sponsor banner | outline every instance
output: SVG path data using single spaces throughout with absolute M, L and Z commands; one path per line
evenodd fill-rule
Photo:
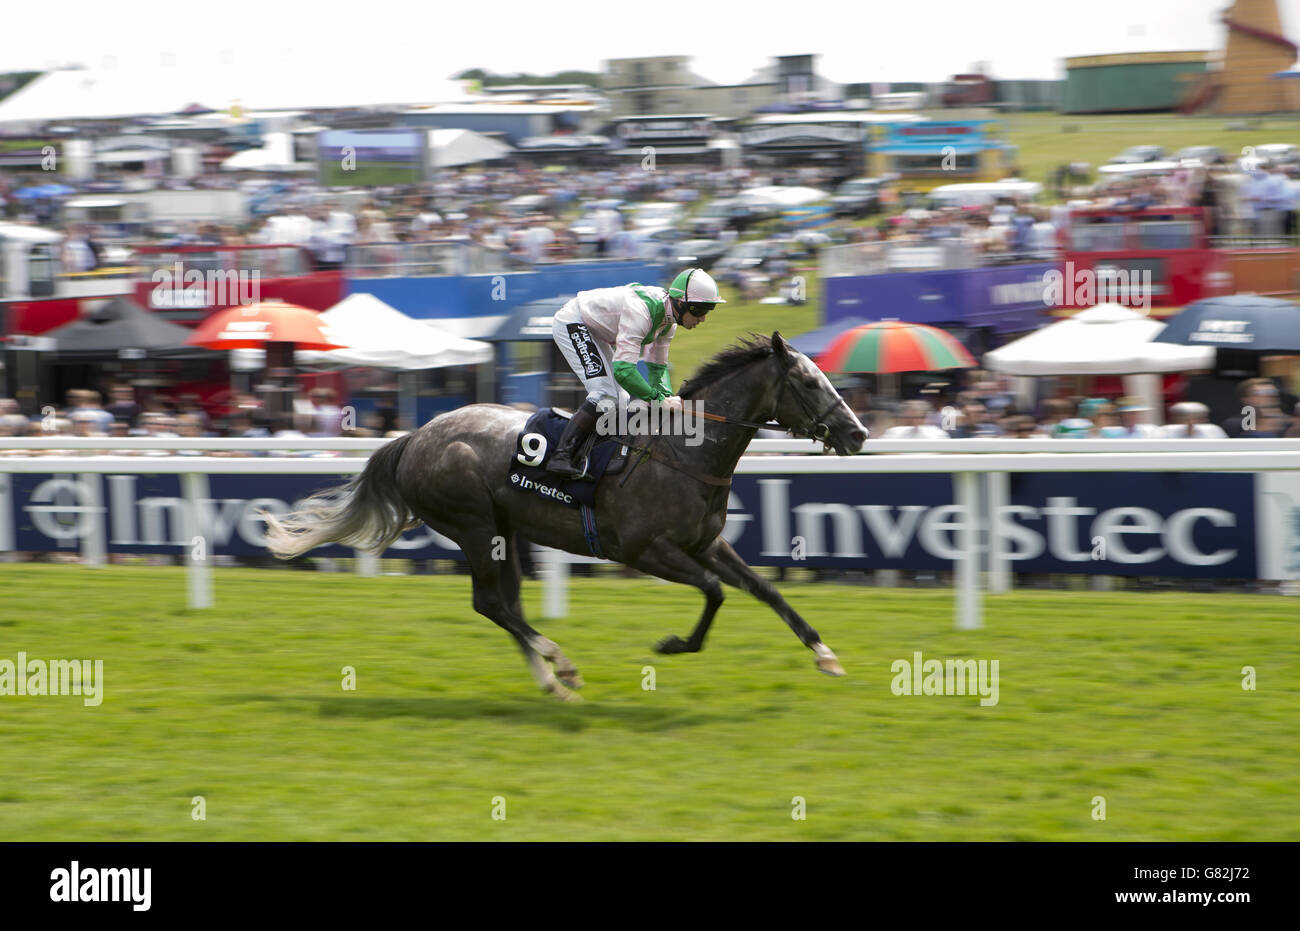
M 713 126 L 709 119 L 701 117 L 694 119 L 674 119 L 670 118 L 649 120 L 637 119 L 616 122 L 616 132 L 619 137 L 629 140 L 662 139 L 706 139 L 712 136 L 714 131 Z
M 179 554 L 191 545 L 179 475 L 0 474 L 11 490 L 7 497 L 0 484 L 0 529 L 0 547 L 29 552 L 78 550 L 87 527 L 85 508 L 103 507 L 108 552 Z M 211 536 L 208 550 L 216 555 L 265 556 L 265 524 L 253 515 L 260 509 L 285 514 L 311 493 L 340 484 L 349 478 L 312 475 L 208 475 L 210 497 L 202 502 Z M 403 536 L 383 555 L 388 558 L 460 559 L 460 550 L 449 540 L 423 525 Z M 341 557 L 353 556 L 352 548 L 329 545 L 313 551 L 313 555 Z
M 1240 578 L 1257 578 L 1254 475 L 1245 473 L 1044 473 L 1010 475 L 1010 503 L 1003 516 L 1011 567 L 1016 572 Z M 726 535 L 743 559 L 752 564 L 839 568 L 949 569 L 956 554 L 962 515 L 954 503 L 950 475 L 749 475 L 734 478 Z
M 1017 333 L 1036 329 L 1048 308 L 1044 301 L 1046 273 L 1057 269 L 1051 263 L 1027 263 L 1000 267 L 901 272 L 826 278 L 823 287 L 827 323 L 843 318 L 880 315 L 888 307 L 888 315 L 904 321 L 937 325 L 958 324 L 974 327 L 987 326 L 999 333 Z M 933 247 L 920 246 L 897 260 L 916 261 L 919 250 Z M 931 261 L 938 262 L 944 257 L 937 253 Z
M 918 121 L 886 125 L 883 129 L 883 136 L 879 143 L 880 148 L 925 150 L 930 151 L 946 145 L 961 146 L 966 149 L 987 147 L 991 144 L 986 128 L 992 121 L 984 120 L 964 121 Z
M 783 210 L 782 215 L 787 224 L 796 228 L 803 229 L 815 228 L 831 223 L 835 220 L 832 206 L 828 204 L 790 208 Z
M 845 144 L 859 143 L 863 141 L 864 135 L 862 129 L 856 126 L 814 125 L 800 123 L 796 124 L 768 126 L 750 130 L 741 134 L 741 143 L 746 146 L 781 145 L 797 146 L 828 143 Z
M 1233 578 L 1258 578 L 1257 535 L 1255 512 L 1256 475 L 1251 473 L 1109 473 L 1023 473 L 1010 475 L 1010 509 L 1004 514 L 1009 528 L 1014 571 Z
M 1011 473 L 1009 504 L 1002 516 L 1013 572 L 1237 578 L 1300 578 L 1300 475 L 1273 473 Z M 794 475 L 775 472 L 735 476 L 724 535 L 749 564 L 824 568 L 941 570 L 951 568 L 964 515 L 954 504 L 951 477 L 945 474 Z M 102 508 L 109 552 L 178 553 L 190 543 L 178 475 L 0 474 L 0 548 L 27 551 L 78 551 L 87 528 L 86 509 Z M 210 497 L 201 503 L 211 532 L 210 553 L 265 556 L 263 523 L 253 515 L 260 508 L 283 513 L 314 491 L 335 486 L 328 476 L 258 475 L 210 475 Z M 423 526 L 408 533 L 384 555 L 390 558 L 460 558 L 452 542 Z M 349 548 L 327 547 L 313 552 L 323 556 L 349 556 Z M 570 520 L 570 510 L 557 502 L 556 513 Z

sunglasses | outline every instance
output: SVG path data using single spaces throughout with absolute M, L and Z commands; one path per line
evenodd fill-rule
M 716 307 L 715 303 L 695 302 L 688 302 L 684 304 L 685 311 L 697 317 L 704 317 Z

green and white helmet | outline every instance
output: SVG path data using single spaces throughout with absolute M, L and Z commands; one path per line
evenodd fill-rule
M 714 306 L 725 302 L 720 296 L 716 282 L 701 268 L 689 268 L 679 272 L 667 290 L 669 296 L 685 303 L 687 311 L 697 316 L 701 316 L 713 309 Z

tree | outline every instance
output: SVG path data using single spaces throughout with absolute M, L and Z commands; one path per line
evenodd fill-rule
M 579 84 L 597 88 L 602 85 L 599 73 L 574 70 L 563 71 L 548 75 L 536 75 L 524 73 L 509 75 L 499 75 L 482 68 L 471 68 L 453 76 L 454 80 L 479 80 L 483 86 L 571 84 Z

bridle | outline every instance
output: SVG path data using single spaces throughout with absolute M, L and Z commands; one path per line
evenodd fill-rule
M 623 476 L 619 483 L 621 487 L 645 458 L 653 459 L 708 485 L 716 487 L 730 487 L 731 478 L 711 475 L 657 454 L 652 446 L 659 437 L 655 436 L 648 441 L 645 447 L 630 446 L 642 455 Z M 809 419 L 805 428 L 786 428 L 786 432 L 795 435 L 802 435 L 819 442 L 829 443 L 830 427 L 825 421 L 828 415 L 843 402 L 838 396 L 822 413 L 816 414 L 811 404 L 797 390 L 793 390 L 793 396 Z M 778 425 L 770 423 L 761 423 L 700 411 L 699 416 L 709 421 L 757 429 L 769 429 Z M 772 411 L 779 410 L 782 397 L 794 366 L 790 366 L 782 373 Z
M 786 428 L 786 432 L 793 435 L 801 435 L 818 442 L 829 443 L 830 427 L 826 422 L 827 416 L 844 401 L 837 396 L 824 411 L 818 414 L 808 400 L 796 389 L 792 389 L 792 396 L 808 419 L 806 426 Z M 700 412 L 700 416 L 707 420 L 727 424 L 747 427 L 755 429 L 770 429 L 777 425 L 770 423 L 758 423 L 706 412 Z M 785 371 L 779 382 L 776 396 L 773 406 L 773 417 L 780 406 L 784 391 L 791 381 L 790 377 L 794 366 L 790 366 Z

